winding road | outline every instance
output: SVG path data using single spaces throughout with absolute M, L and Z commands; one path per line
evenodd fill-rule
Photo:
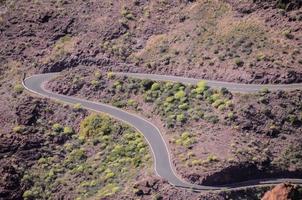
M 109 115 L 130 125 L 143 134 L 151 149 L 154 161 L 154 168 L 157 175 L 167 180 L 171 184 L 177 187 L 186 188 L 202 191 L 219 190 L 231 190 L 250 187 L 276 184 L 287 181 L 297 184 L 302 184 L 302 179 L 278 179 L 254 180 L 221 186 L 211 186 L 195 185 L 182 180 L 177 174 L 174 169 L 168 147 L 159 129 L 153 124 L 147 120 L 141 117 L 109 105 L 69 96 L 58 94 L 48 90 L 44 87 L 46 83 L 58 75 L 58 73 L 49 73 L 45 74 L 34 75 L 23 80 L 23 86 L 29 91 L 35 94 L 48 98 L 61 101 L 70 104 L 80 103 L 85 108 L 97 112 L 101 112 Z M 264 87 L 268 88 L 270 90 L 275 90 L 279 89 L 284 90 L 293 90 L 302 88 L 302 84 L 280 85 L 252 85 L 232 83 L 216 81 L 207 81 L 207 83 L 210 87 L 219 88 L 224 87 L 233 92 L 255 92 Z M 196 84 L 199 80 L 197 79 L 173 76 L 169 76 L 148 74 L 122 73 L 113 73 L 117 75 L 122 75 L 134 78 L 158 80 L 161 81 L 166 81 L 181 82 L 187 84 Z

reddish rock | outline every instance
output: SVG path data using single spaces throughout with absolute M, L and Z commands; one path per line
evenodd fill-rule
M 263 200 L 291 200 L 294 192 L 295 190 L 295 186 L 291 184 L 287 183 L 283 183 L 276 186 L 271 190 L 265 193 L 265 194 L 262 199 Z

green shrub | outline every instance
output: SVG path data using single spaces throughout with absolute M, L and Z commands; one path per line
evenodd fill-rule
M 184 91 L 182 90 L 178 91 L 176 94 L 175 92 L 175 96 L 174 94 L 175 99 L 180 100 L 180 99 L 185 97 L 186 95 Z
M 233 112 L 229 112 L 227 115 L 227 117 L 231 120 L 235 119 L 235 116 Z
M 152 91 L 156 91 L 160 89 L 160 84 L 156 82 L 152 84 L 151 89 Z
M 107 74 L 107 78 L 110 79 L 114 79 L 115 78 L 115 74 L 112 72 L 108 72 Z
M 35 199 L 36 195 L 30 190 L 26 190 L 23 194 L 23 198 L 26 200 L 28 200 Z
M 96 79 L 100 79 L 102 74 L 100 73 L 102 72 L 96 71 L 95 71 L 94 75 Z
M 73 105 L 73 110 L 78 111 L 82 110 L 82 105 L 79 103 L 77 103 Z
M 172 103 L 174 101 L 174 97 L 172 96 L 170 96 L 166 98 L 165 102 Z
M 184 132 L 175 142 L 177 143 L 175 144 L 181 145 L 187 147 L 188 147 L 194 143 L 195 143 L 195 141 L 192 135 L 188 132 Z
M 40 196 L 41 198 L 42 189 L 39 187 L 33 187 L 29 190 L 27 190 L 23 193 L 22 197 L 23 195 L 24 200 L 28 200 L 41 199 Z
M 257 61 L 261 61 L 266 59 L 266 55 L 261 53 L 257 55 Z
M 189 107 L 188 103 L 184 103 L 178 106 L 178 108 L 182 110 L 187 110 Z
M 114 177 L 115 175 L 111 170 L 107 170 L 105 171 L 106 173 L 105 179 L 108 179 Z
M 268 94 L 269 93 L 269 89 L 266 87 L 262 87 L 260 90 L 260 94 L 263 95 Z
M 69 135 L 73 134 L 74 132 L 73 128 L 68 126 L 64 127 L 63 133 Z
M 92 86 L 97 87 L 99 85 L 99 81 L 97 80 L 92 80 L 91 83 Z
M 192 165 L 195 166 L 201 165 L 202 164 L 202 160 L 198 159 L 193 159 L 192 161 Z
M 127 105 L 130 106 L 137 106 L 137 102 L 133 99 L 129 99 L 127 102 Z
M 285 30 L 283 33 L 284 36 L 288 39 L 294 39 L 294 36 L 291 32 L 291 30 Z
M 181 136 L 182 139 L 186 139 L 191 137 L 189 132 L 183 132 Z
M 152 198 L 152 200 L 162 200 L 164 198 L 159 194 L 155 194 Z
M 205 120 L 211 123 L 215 124 L 219 122 L 219 120 L 218 116 L 214 115 L 205 115 L 204 118 Z
M 206 81 L 202 80 L 203 81 L 199 81 L 197 84 L 196 90 L 195 88 L 193 91 L 194 92 L 198 93 L 196 94 L 200 94 L 203 93 L 206 89 L 207 91 L 207 86 Z
M 297 116 L 293 114 L 289 114 L 291 115 L 288 115 L 287 120 L 291 123 L 289 124 L 294 125 L 299 122 L 299 120 Z
M 129 20 L 133 20 L 134 19 L 134 15 L 132 14 L 128 8 L 124 7 L 121 9 L 121 15 L 125 18 Z
M 176 117 L 177 122 L 182 122 L 182 123 L 186 121 L 186 118 L 184 114 L 178 114 Z
M 72 162 L 76 161 L 74 162 L 76 162 L 80 160 L 85 159 L 87 158 L 84 149 L 75 149 L 69 154 L 68 159 Z
M 52 129 L 52 130 L 58 133 L 62 131 L 63 129 L 63 128 L 60 124 L 57 123 L 53 124 Z
M 219 106 L 224 104 L 224 101 L 219 99 L 217 99 L 212 105 L 213 107 L 218 108 Z
M 16 84 L 14 87 L 14 89 L 15 93 L 20 94 L 23 92 L 24 88 L 21 84 Z
M 216 93 L 216 94 L 211 95 L 209 99 L 210 102 L 212 103 L 220 99 L 220 97 L 221 99 L 220 94 Z
M 84 139 L 91 136 L 99 135 L 106 135 L 110 133 L 112 129 L 111 128 L 111 122 L 110 118 L 104 115 L 96 114 L 91 114 L 82 121 L 80 125 L 79 137 L 83 139 Z
M 214 155 L 209 155 L 207 159 L 208 162 L 216 162 L 220 160 Z
M 230 100 L 225 100 L 224 104 L 225 104 L 226 107 L 231 108 L 234 106 L 232 101 Z
M 218 106 L 218 110 L 222 111 L 225 110 L 226 106 L 223 104 L 222 104 Z
M 111 183 L 105 186 L 100 190 L 98 192 L 97 197 L 98 195 L 101 199 L 102 198 L 106 197 L 111 196 L 118 192 L 119 188 L 116 184 L 112 183 L 114 184 Z
M 207 84 L 205 80 L 202 80 L 197 83 L 197 87 L 200 88 L 206 89 Z

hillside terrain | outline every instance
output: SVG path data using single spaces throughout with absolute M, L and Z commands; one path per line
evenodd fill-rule
M 142 135 L 133 128 L 106 115 L 93 113 L 84 109 L 79 105 L 72 106 L 42 98 L 25 91 L 21 83 L 24 76 L 48 72 L 62 72 L 59 76 L 47 84 L 47 88 L 57 93 L 84 98 L 113 105 L 146 118 L 159 127 L 170 148 L 174 168 L 183 180 L 196 184 L 219 185 L 260 178 L 287 177 L 302 178 L 302 90 L 272 92 L 265 89 L 255 94 L 237 94 L 224 89 L 216 90 L 207 87 L 205 82 L 194 85 L 134 79 L 115 75 L 110 71 L 138 72 L 182 76 L 242 83 L 279 84 L 302 83 L 302 2 L 298 0 L 156 0 L 152 1 L 140 0 L 88 0 L 84 1 L 66 0 L 43 0 L 35 1 L 0 0 L 0 144 L 0 199 L 214 199 L 260 199 L 270 187 L 265 187 L 206 193 L 200 193 L 173 187 L 166 181 L 156 176 L 153 169 L 152 153 Z M 300 191 L 294 197 L 301 196 L 301 190 L 294 188 Z

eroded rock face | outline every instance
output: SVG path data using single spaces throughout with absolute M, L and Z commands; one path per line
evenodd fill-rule
M 136 190 L 135 194 L 138 196 L 142 196 L 149 195 L 153 192 L 157 192 L 159 189 L 160 185 L 167 182 L 161 180 L 157 178 L 148 178 L 150 179 L 143 180 L 137 183 L 136 184 L 134 187 Z
M 0 199 L 20 199 L 21 197 L 20 192 L 17 191 L 20 189 L 20 175 L 18 171 L 12 166 L 10 164 L 6 164 L 8 165 L 5 165 L 1 168 L 0 169 L 1 178 L 0 179 Z
M 238 1 L 228 0 L 228 2 L 232 3 L 237 9 L 240 12 L 244 14 L 249 14 L 257 10 L 262 8 L 264 9 L 273 8 L 284 9 L 287 11 L 297 10 L 297 9 L 301 8 L 302 4 L 302 1 L 298 0 L 268 0 L 262 1 L 264 0 L 259 0 L 247 1 L 242 3 L 238 3 Z
M 264 161 L 266 162 L 256 164 L 254 163 L 245 162 L 234 165 L 229 166 L 215 172 L 209 173 L 208 175 L 202 176 L 196 173 L 188 175 L 186 178 L 191 182 L 196 184 L 207 185 L 211 186 L 229 184 L 233 184 L 250 180 L 257 179 L 277 177 L 290 177 L 295 178 L 301 176 L 302 172 L 298 170 L 293 172 L 287 171 L 282 170 L 277 167 L 270 165 L 269 161 Z
M 287 183 L 283 183 L 278 185 L 271 190 L 265 193 L 265 194 L 262 199 L 263 200 L 297 200 L 302 198 L 301 194 L 299 194 L 297 186 Z

